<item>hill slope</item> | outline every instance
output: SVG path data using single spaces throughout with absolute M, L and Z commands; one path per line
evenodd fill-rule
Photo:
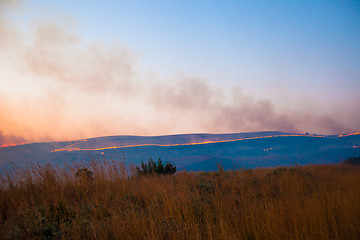
M 175 163 L 180 169 L 184 168 L 188 170 L 213 170 L 217 167 L 216 163 L 221 163 L 225 169 L 234 168 L 249 168 L 275 166 L 287 166 L 295 164 L 326 163 L 334 163 L 351 156 L 360 156 L 360 134 L 354 134 L 335 136 L 324 136 L 296 134 L 270 131 L 266 132 L 240 133 L 230 134 L 190 134 L 159 136 L 119 136 L 103 137 L 64 142 L 36 143 L 10 147 L 0 148 L 0 170 L 8 170 L 14 167 L 26 167 L 32 164 L 39 164 L 49 163 L 61 165 L 68 164 L 93 158 L 104 157 L 110 160 L 120 158 L 138 164 L 142 160 L 146 161 L 149 157 L 158 158 Z

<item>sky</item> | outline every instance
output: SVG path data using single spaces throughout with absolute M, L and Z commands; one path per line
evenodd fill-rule
M 90 1 L 0 0 L 0 146 L 43 141 L 59 141 L 113 135 L 157 135 L 187 133 L 225 133 L 274 130 L 301 133 L 338 134 L 360 131 L 360 2 L 347 0 L 341 1 L 300 1 L 286 0 L 264 1 L 139 1 Z

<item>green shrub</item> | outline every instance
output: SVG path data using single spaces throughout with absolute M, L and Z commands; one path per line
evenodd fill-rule
M 148 163 L 141 162 L 141 167 L 139 167 L 137 166 L 136 168 L 138 175 L 155 174 L 163 175 L 168 174 L 174 174 L 176 171 L 176 166 L 175 166 L 168 162 L 164 165 L 160 158 L 158 160 L 156 164 L 150 156 Z

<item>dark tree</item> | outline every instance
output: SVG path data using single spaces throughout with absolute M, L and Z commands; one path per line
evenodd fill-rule
M 173 165 L 168 162 L 167 161 L 164 167 L 164 165 L 160 158 L 158 160 L 156 164 L 150 156 L 150 158 L 148 161 L 148 163 L 141 162 L 141 167 L 139 167 L 137 166 L 136 168 L 138 175 L 155 174 L 161 175 L 170 174 L 174 174 L 176 171 L 176 166 Z
M 359 165 L 360 163 L 360 156 L 358 157 L 349 157 L 345 160 L 344 161 L 345 164 L 354 165 Z

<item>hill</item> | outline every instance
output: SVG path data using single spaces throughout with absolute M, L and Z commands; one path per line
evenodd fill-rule
M 100 158 L 105 158 L 109 160 L 120 159 L 137 164 L 142 160 L 146 161 L 150 157 L 156 159 L 160 157 L 177 165 L 178 169 L 195 170 L 213 170 L 217 169 L 216 163 L 221 163 L 225 169 L 265 167 L 288 166 L 299 164 L 316 164 L 335 163 L 350 156 L 360 156 L 360 134 L 353 134 L 334 136 L 297 134 L 271 131 L 271 132 L 238 133 L 230 134 L 190 134 L 159 136 L 117 136 L 103 137 L 64 142 L 35 143 L 9 147 L 0 148 L 0 167 L 2 171 L 31 166 L 31 165 L 49 163 L 62 166 L 68 164 Z

